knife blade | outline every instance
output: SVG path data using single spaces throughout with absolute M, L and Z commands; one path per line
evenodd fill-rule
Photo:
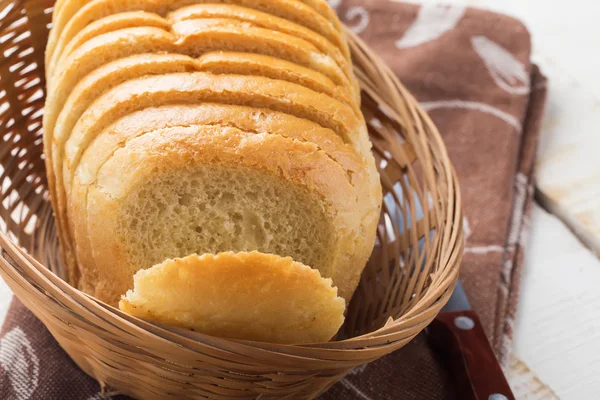
M 448 362 L 461 399 L 468 400 L 515 400 L 514 396 L 498 361 L 488 340 L 480 320 L 470 305 L 467 295 L 459 280 L 448 302 L 442 310 L 426 330 L 428 337 L 432 343 L 440 352 Z

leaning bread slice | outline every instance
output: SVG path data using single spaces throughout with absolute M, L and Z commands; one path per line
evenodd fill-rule
M 265 12 L 294 22 L 304 26 L 324 36 L 335 44 L 347 55 L 349 54 L 347 43 L 342 33 L 333 26 L 331 22 L 307 5 L 295 0 L 174 0 L 94 0 L 90 1 L 82 0 L 67 0 L 62 5 L 58 13 L 46 50 L 46 62 L 50 61 L 56 52 L 60 54 L 69 41 L 73 38 L 90 23 L 109 15 L 130 11 L 145 11 L 155 13 L 164 16 L 170 11 L 176 10 L 182 7 L 198 3 L 232 3 Z
M 134 277 L 134 289 L 127 292 L 118 305 L 121 310 L 131 315 L 163 324 L 189 329 L 218 337 L 285 344 L 294 344 L 326 342 L 334 336 L 344 321 L 345 300 L 337 296 L 337 292 L 330 279 L 325 279 L 315 270 L 290 258 L 256 252 L 227 252 L 216 254 L 190 255 L 183 258 L 169 259 L 148 269 L 139 270 Z
M 363 228 L 366 233 L 365 245 L 372 245 L 381 201 L 381 191 L 377 174 L 367 168 L 356 151 L 350 146 L 344 143 L 335 133 L 312 122 L 285 114 L 264 109 L 256 109 L 247 107 L 206 103 L 195 105 L 176 105 L 145 109 L 125 116 L 104 130 L 87 148 L 74 175 L 68 202 L 69 206 L 68 212 L 72 235 L 76 239 L 80 264 L 88 269 L 88 274 L 83 274 L 79 287 L 88 292 L 92 292 L 94 277 L 89 275 L 95 271 L 87 229 L 87 202 L 88 188 L 96 179 L 98 171 L 118 149 L 130 140 L 156 130 L 178 126 L 208 125 L 233 127 L 248 132 L 272 134 L 315 144 L 344 169 L 351 180 L 357 194 L 357 213 L 363 221 Z
M 343 71 L 333 59 L 305 40 L 280 32 L 257 27 L 234 19 L 195 19 L 178 22 L 172 25 L 173 34 L 178 37 L 178 47 L 180 52 L 193 56 L 198 56 L 208 51 L 242 51 L 278 57 L 315 70 L 327 76 L 338 85 L 351 87 L 350 82 L 353 76 L 348 64 Z
M 65 58 L 81 45 L 96 36 L 126 28 L 139 27 L 154 27 L 169 31 L 171 28 L 171 24 L 163 18 L 156 14 L 140 11 L 131 11 L 108 16 L 99 20 L 95 21 L 87 26 L 72 39 L 68 43 L 62 51 L 54 53 L 52 58 L 47 65 L 48 73 L 52 76 L 56 63 Z
M 264 133 L 248 133 L 235 128 L 207 126 L 169 128 L 149 133 L 129 141 L 100 168 L 96 181 L 88 189 L 88 228 L 97 276 L 93 295 L 114 305 L 120 294 L 131 288 L 133 273 L 168 258 L 179 257 L 194 253 L 216 253 L 224 251 L 258 251 L 291 257 L 320 271 L 322 276 L 332 278 L 342 298 L 350 298 L 357 283 L 349 280 L 357 271 L 362 271 L 369 254 L 360 254 L 365 239 L 357 209 L 356 193 L 343 169 L 315 145 Z

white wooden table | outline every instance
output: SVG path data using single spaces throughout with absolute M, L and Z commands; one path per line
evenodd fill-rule
M 533 59 L 549 78 L 549 96 L 537 165 L 537 193 L 548 212 L 537 206 L 534 210 L 522 281 L 514 344 L 515 361 L 507 375 L 519 399 L 549 399 L 554 398 L 583 400 L 600 399 L 600 262 L 596 255 L 600 253 L 600 122 L 600 78 L 597 71 L 600 66 L 600 3 L 587 0 L 575 0 L 551 2 L 544 0 L 449 0 L 445 3 L 462 4 L 498 11 L 521 19 L 532 33 Z M 430 0 L 420 0 L 419 3 L 437 3 Z
M 499 11 L 523 20 L 533 35 L 534 59 L 549 78 L 549 103 L 543 127 L 541 149 L 538 157 L 537 190 L 550 214 L 536 205 L 532 220 L 532 229 L 524 270 L 514 344 L 513 363 L 507 373 L 519 399 L 564 399 L 583 400 L 599 398 L 600 386 L 600 261 L 587 246 L 600 255 L 600 153 L 600 79 L 597 75 L 600 64 L 600 3 L 589 0 L 573 0 L 558 2 L 543 0 L 447 0 L 446 3 L 463 4 Z M 12 294 L 0 280 L 0 325 L 3 320 Z M 430 0 L 421 0 L 420 3 L 435 3 Z

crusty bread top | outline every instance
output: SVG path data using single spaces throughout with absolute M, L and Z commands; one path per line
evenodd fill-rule
M 269 14 L 255 10 L 230 4 L 193 4 L 195 5 L 181 8 L 170 13 L 167 18 L 172 23 L 191 19 L 222 18 L 234 19 L 242 22 L 249 23 L 253 26 L 272 30 L 290 35 L 305 40 L 313 45 L 322 52 L 333 58 L 343 71 L 351 71 L 351 63 L 349 54 L 343 52 L 331 42 L 321 35 L 303 26 L 288 20 Z
M 346 86 L 337 85 L 325 75 L 312 69 L 278 58 L 259 54 L 237 52 L 216 51 L 203 54 L 198 59 L 198 71 L 222 74 L 260 76 L 291 82 L 304 86 L 317 92 L 326 94 L 352 107 L 357 115 L 361 115 L 353 94 Z
M 218 19 L 200 19 L 181 21 L 172 25 L 172 44 L 165 46 L 157 47 L 157 51 L 166 50 L 196 57 L 208 51 L 235 51 L 250 52 L 278 57 L 321 72 L 333 80 L 336 84 L 351 87 L 352 75 L 349 64 L 345 64 L 343 69 L 328 55 L 321 52 L 309 42 L 288 34 L 252 26 L 234 19 L 222 18 Z M 60 76 L 83 76 L 97 66 L 98 62 L 106 58 L 115 59 L 115 51 L 119 52 L 118 44 L 129 46 L 129 55 L 140 52 L 135 48 L 142 44 L 134 43 L 135 38 L 122 37 L 130 32 L 138 35 L 142 28 L 162 28 L 164 32 L 169 33 L 153 19 L 144 16 L 137 18 L 148 22 L 138 26 L 127 29 L 120 20 L 114 23 L 118 29 L 99 34 L 80 44 L 81 49 L 74 47 L 75 55 L 71 49 L 62 55 L 57 66 L 65 65 L 67 68 L 55 68 L 51 61 L 49 66 L 51 79 L 50 90 L 56 85 L 55 80 L 60 81 Z M 84 63 L 86 53 L 93 51 L 94 59 Z M 62 70 L 73 71 L 73 63 L 78 63 L 77 74 Z M 92 49 L 91 44 L 96 44 Z
M 52 58 L 55 51 L 60 53 L 69 40 L 76 35 L 90 23 L 106 16 L 122 12 L 143 10 L 164 16 L 170 11 L 192 4 L 204 1 L 213 3 L 230 2 L 269 13 L 302 25 L 326 37 L 339 47 L 345 54 L 349 54 L 347 43 L 338 29 L 334 28 L 332 23 L 310 7 L 298 1 L 292 0 L 264 0 L 260 1 L 252 0 L 134 0 L 93 0 L 88 2 L 83 0 L 66 0 L 57 12 L 54 27 L 49 38 L 46 57 L 47 64 Z
M 179 51 L 192 56 L 198 56 L 208 51 L 242 51 L 273 56 L 284 59 L 320 72 L 332 79 L 336 84 L 350 87 L 351 71 L 347 64 L 343 71 L 334 60 L 307 41 L 289 34 L 253 26 L 251 24 L 228 18 L 218 19 L 194 19 L 177 22 L 172 25 L 172 33 L 177 36 Z
M 82 44 L 96 36 L 126 28 L 141 27 L 154 27 L 162 29 L 166 31 L 170 30 L 171 24 L 166 20 L 155 14 L 142 11 L 131 11 L 107 16 L 88 25 L 66 44 L 64 50 L 55 52 L 48 63 L 47 68 L 51 75 L 58 61 L 64 59 Z
M 180 126 L 205 125 L 232 127 L 247 132 L 273 134 L 317 145 L 346 170 L 352 183 L 363 188 L 367 187 L 366 178 L 362 178 L 367 168 L 354 148 L 346 143 L 334 132 L 311 121 L 273 110 L 213 103 L 201 103 L 199 104 L 178 104 L 147 108 L 127 115 L 106 128 L 90 145 L 84 152 L 76 173 L 79 183 L 86 185 L 92 183 L 96 178 L 97 168 L 107 160 L 103 155 L 108 156 L 112 155 L 116 149 L 131 139 L 159 129 Z
M 321 278 L 319 272 L 289 258 L 255 252 L 245 253 L 226 252 L 217 254 L 191 255 L 184 258 L 169 260 L 148 269 L 138 271 L 134 277 L 135 289 L 127 292 L 119 304 L 120 309 L 132 315 L 157 322 L 186 328 L 216 336 L 246 340 L 291 344 L 325 342 L 331 339 L 343 323 L 345 303 L 338 295 L 330 279 Z
M 227 4 L 196 4 L 173 12 L 165 19 L 156 14 L 142 11 L 125 12 L 107 16 L 91 23 L 66 44 L 64 49 L 57 49 L 46 66 L 51 76 L 58 61 L 64 59 L 78 47 L 86 41 L 96 36 L 130 27 L 157 27 L 170 32 L 172 23 L 188 20 L 203 19 L 225 19 L 234 20 L 240 23 L 248 23 L 255 27 L 263 28 L 287 34 L 305 40 L 313 45 L 320 51 L 333 58 L 343 71 L 350 77 L 351 67 L 349 59 L 342 55 L 341 51 L 320 35 L 302 26 L 281 18 L 243 7 Z

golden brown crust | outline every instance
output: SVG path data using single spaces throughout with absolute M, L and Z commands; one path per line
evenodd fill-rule
M 178 39 L 177 44 L 179 52 L 195 57 L 209 51 L 235 51 L 248 52 L 272 56 L 287 60 L 322 73 L 327 76 L 337 84 L 350 87 L 350 81 L 352 77 L 350 69 L 342 70 L 334 60 L 307 41 L 285 33 L 252 26 L 234 19 L 225 19 L 197 19 L 178 22 L 172 25 L 172 31 Z
M 262 28 L 253 27 L 234 19 L 203 19 L 183 21 L 173 24 L 172 29 L 171 44 L 164 36 L 154 52 L 168 51 L 197 57 L 208 51 L 236 51 L 257 53 L 281 58 L 318 71 L 329 77 L 338 85 L 351 87 L 350 83 L 353 78 L 350 68 L 346 64 L 346 69 L 342 70 L 335 61 L 308 42 L 287 34 Z M 139 53 L 138 48 L 148 40 L 140 37 L 144 27 L 126 28 L 97 35 L 81 45 L 87 52 L 77 51 L 78 60 L 65 54 L 57 65 L 66 65 L 66 68 L 56 68 L 51 64 L 50 90 L 54 88 L 55 84 L 62 83 L 66 76 L 73 80 L 86 74 L 94 68 L 98 67 L 103 60 L 110 61 L 122 56 Z M 99 42 L 107 42 L 102 46 L 91 47 Z M 123 47 L 126 51 L 131 46 L 130 53 L 123 53 Z M 147 33 L 156 35 L 158 33 L 147 30 Z M 358 93 L 355 93 L 355 99 L 358 105 Z M 74 67 L 73 62 L 77 62 L 77 68 Z M 125 36 L 132 32 L 132 37 Z M 148 30 L 154 27 L 146 26 Z
M 216 18 L 228 18 L 251 24 L 254 26 L 284 33 L 294 36 L 307 41 L 324 53 L 332 57 L 343 70 L 351 70 L 351 66 L 349 58 L 349 54 L 342 53 L 338 47 L 321 35 L 301 25 L 273 15 L 252 9 L 231 4 L 195 4 L 171 12 L 167 18 L 173 23 L 193 19 Z
M 326 76 L 319 72 L 279 58 L 257 54 L 249 53 L 221 51 L 214 51 L 203 55 L 198 58 L 198 70 L 218 74 L 242 75 L 259 76 L 286 81 L 304 86 L 317 92 L 326 94 L 352 107 L 358 115 L 362 115 L 353 95 L 346 86 L 337 85 Z
M 170 23 L 156 14 L 140 11 L 131 11 L 108 16 L 99 20 L 95 21 L 87 26 L 65 45 L 64 49 L 57 49 L 48 64 L 48 72 L 52 77 L 55 64 L 64 59 L 82 44 L 96 36 L 126 28 L 139 27 L 154 27 L 169 31 L 171 27 Z
M 226 252 L 217 254 L 192 255 L 182 258 L 169 260 L 145 270 L 138 271 L 134 277 L 135 289 L 127 293 L 119 303 L 120 309 L 131 315 L 157 322 L 189 329 L 216 336 L 236 339 L 291 344 L 326 342 L 331 339 L 342 325 L 345 303 L 337 294 L 336 288 L 332 287 L 331 280 L 322 278 L 317 271 L 290 258 L 255 252 L 245 253 Z
M 95 296 L 103 300 L 114 302 L 118 295 L 131 287 L 131 277 L 138 267 L 129 265 L 121 240 L 117 237 L 118 215 L 123 200 L 139 185 L 152 180 L 159 170 L 175 170 L 193 165 L 221 164 L 242 166 L 259 170 L 287 180 L 296 186 L 304 188 L 323 202 L 336 233 L 333 264 L 320 270 L 323 276 L 332 278 L 339 291 L 341 297 L 350 296 L 354 289 L 348 281 L 350 269 L 362 269 L 369 254 L 358 254 L 365 246 L 356 246 L 356 242 L 363 240 L 360 217 L 357 212 L 356 193 L 342 168 L 314 145 L 297 141 L 276 135 L 246 133 L 234 128 L 204 126 L 206 127 L 171 128 L 155 131 L 131 140 L 114 154 L 99 170 L 96 183 L 89 186 L 88 199 L 88 227 L 94 259 L 98 268 L 98 279 Z
M 98 35 L 130 27 L 155 27 L 170 31 L 172 23 L 188 20 L 201 19 L 225 19 L 234 20 L 239 23 L 250 24 L 255 27 L 268 29 L 290 35 L 306 41 L 334 60 L 354 85 L 350 60 L 343 55 L 340 50 L 320 35 L 302 26 L 280 18 L 261 12 L 243 7 L 227 4 L 197 4 L 174 11 L 165 19 L 156 14 L 142 11 L 125 12 L 108 16 L 93 22 L 87 26 L 72 39 L 68 41 L 63 39 L 66 44 L 64 48 L 60 48 L 55 51 L 47 67 L 47 73 L 52 76 L 57 61 L 65 58 L 75 49 L 86 41 Z

